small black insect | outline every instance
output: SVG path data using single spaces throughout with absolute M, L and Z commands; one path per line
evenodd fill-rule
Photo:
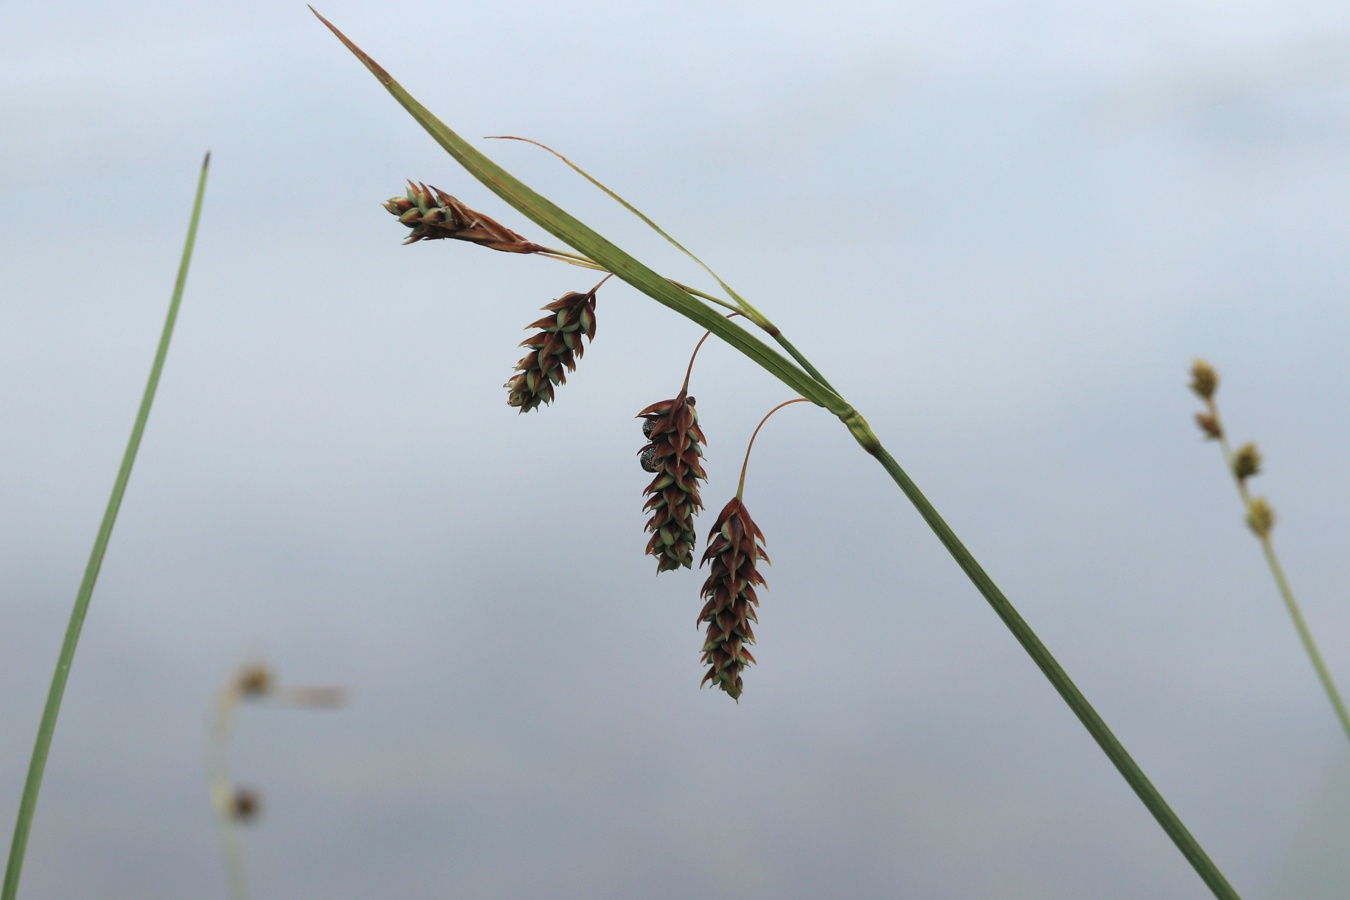
M 644 437 L 650 440 L 653 431 L 655 427 L 655 423 L 658 416 L 654 416 L 644 419 L 642 427 Z M 690 396 L 686 398 L 687 404 L 691 407 L 695 406 L 696 402 L 696 398 Z

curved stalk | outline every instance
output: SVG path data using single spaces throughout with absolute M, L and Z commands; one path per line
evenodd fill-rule
M 803 398 L 795 398 L 779 404 L 770 410 L 761 420 L 752 434 L 745 453 L 736 495 L 737 501 L 742 498 L 749 460 L 753 445 L 758 434 L 764 425 L 773 414 L 788 405 L 801 402 L 810 402 Z
M 16 897 L 33 816 L 59 712 L 77 645 L 93 591 L 146 425 L 169 347 L 189 267 L 202 205 L 210 156 L 209 152 L 203 161 L 185 245 L 161 337 L 130 437 L 75 600 L 41 719 L 18 812 L 0 900 L 12 900 Z

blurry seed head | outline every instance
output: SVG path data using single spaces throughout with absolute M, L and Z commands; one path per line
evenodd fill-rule
M 261 795 L 257 790 L 244 787 L 236 787 L 231 804 L 230 815 L 233 820 L 242 823 L 249 823 L 255 821 L 261 813 Z
M 1205 435 L 1207 439 L 1221 439 L 1223 435 L 1222 427 L 1216 415 L 1206 412 L 1200 412 L 1195 414 L 1195 419 L 1197 424 Z
M 1233 471 L 1236 478 L 1240 481 L 1244 481 L 1260 472 L 1261 462 L 1261 456 L 1255 444 L 1249 442 L 1242 445 L 1236 452 L 1233 459 Z
M 1216 372 L 1210 364 L 1200 359 L 1195 359 L 1192 366 L 1190 389 L 1200 398 L 1207 401 L 1212 399 L 1217 389 L 1218 383 L 1218 377 Z
M 1258 537 L 1264 538 L 1268 537 L 1275 523 L 1275 515 L 1272 508 L 1264 498 L 1258 497 L 1253 500 L 1248 509 L 1247 524 Z
M 275 674 L 272 669 L 264 664 L 259 663 L 246 666 L 240 670 L 236 682 L 238 690 L 244 697 L 255 698 L 267 695 L 275 685 Z

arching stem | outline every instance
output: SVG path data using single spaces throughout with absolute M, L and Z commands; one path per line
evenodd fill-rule
M 761 428 L 774 413 L 788 405 L 801 402 L 811 402 L 805 398 L 797 398 L 780 404 L 772 409 L 763 418 L 753 433 L 747 446 L 736 497 L 739 501 L 742 497 L 749 457 L 754 442 Z

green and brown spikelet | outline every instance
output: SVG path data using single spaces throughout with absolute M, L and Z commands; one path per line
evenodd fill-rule
M 410 182 L 405 197 L 392 198 L 384 204 L 385 208 L 413 231 L 404 244 L 433 239 L 456 239 L 478 244 L 498 251 L 520 253 L 536 253 L 544 249 L 539 245 L 529 241 L 487 216 L 471 209 L 452 196 L 434 187 Z
M 755 608 L 759 606 L 754 587 L 766 585 L 756 568 L 759 560 L 769 561 L 763 547 L 763 534 L 754 523 L 740 498 L 736 497 L 722 510 L 709 536 L 709 542 L 701 563 L 711 562 L 710 572 L 700 594 L 706 601 L 697 621 L 708 624 L 702 660 L 709 668 L 703 679 L 704 684 L 711 682 L 734 698 L 739 698 L 743 687 L 740 670 L 756 661 L 746 647 L 755 642 L 750 622 L 757 622 Z
M 639 451 L 643 468 L 656 475 L 644 491 L 648 498 L 643 508 L 651 514 L 645 529 L 652 533 L 645 552 L 658 559 L 658 573 L 683 567 L 692 568 L 692 554 L 697 541 L 693 520 L 702 507 L 698 484 L 707 478 L 701 463 L 706 440 L 698 422 L 694 399 L 683 391 L 675 398 L 652 404 L 637 415 L 644 420 L 643 431 L 649 442 Z
M 504 385 L 508 390 L 508 405 L 519 409 L 521 413 L 537 408 L 542 403 L 551 403 L 554 397 L 554 385 L 566 382 L 565 371 L 573 371 L 584 352 L 583 338 L 593 340 L 596 325 L 595 312 L 597 287 L 586 293 L 570 292 L 542 308 L 550 313 L 527 327 L 540 330 L 519 345 L 531 349 L 517 364 L 516 373 Z

